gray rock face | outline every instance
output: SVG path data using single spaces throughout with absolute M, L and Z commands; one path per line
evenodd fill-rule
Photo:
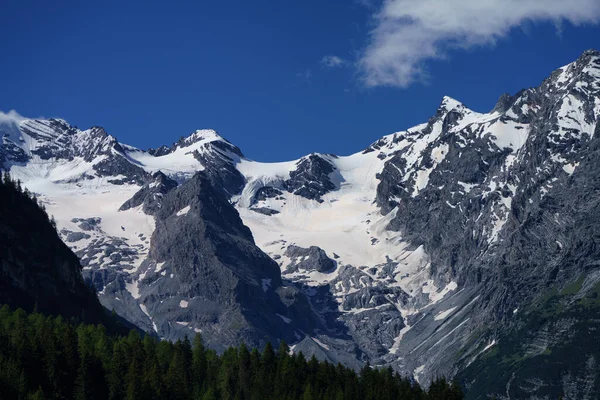
M 204 173 L 197 173 L 194 177 L 166 195 L 156 217 L 156 229 L 151 240 L 150 256 L 140 270 L 143 277 L 138 283 L 139 302 L 151 315 L 151 324 L 162 337 L 175 338 L 201 330 L 208 343 L 219 348 L 244 341 L 252 345 L 264 344 L 266 339 L 275 340 L 282 338 L 294 340 L 296 330 L 309 330 L 319 323 L 311 313 L 305 298 L 296 288 L 283 286 L 278 265 L 255 246 L 250 230 L 242 224 L 237 212 Z
M 416 164 L 407 164 L 408 152 L 400 151 L 386 163 L 377 192 L 377 202 L 385 212 L 397 212 L 388 229 L 399 231 L 415 246 L 423 245 L 430 257 L 433 278 L 440 286 L 454 279 L 473 295 L 462 300 L 470 310 L 460 322 L 443 326 L 427 340 L 442 340 L 433 347 L 422 346 L 407 356 L 419 358 L 428 371 L 426 379 L 438 373 L 449 374 L 467 364 L 481 347 L 472 344 L 484 342 L 479 326 L 495 326 L 487 333 L 493 337 L 515 324 L 514 310 L 540 296 L 552 285 L 562 287 L 582 274 L 588 274 L 594 269 L 596 238 L 586 229 L 596 224 L 589 213 L 599 208 L 595 197 L 597 177 L 598 126 L 600 89 L 600 54 L 589 51 L 566 70 L 556 72 L 537 88 L 524 91 L 513 97 L 503 96 L 487 121 L 467 123 L 470 116 L 463 106 L 446 99 L 424 129 L 395 140 L 426 141 L 427 146 Z M 495 122 L 511 127 L 515 133 L 504 143 L 491 128 Z M 424 188 L 416 178 L 425 171 L 428 175 L 428 183 Z M 402 341 L 416 340 L 419 332 L 411 329 Z M 460 353 L 458 365 L 451 360 Z
M 152 175 L 152 180 L 144 185 L 134 196 L 120 207 L 119 211 L 123 211 L 143 205 L 143 209 L 146 214 L 153 215 L 159 211 L 162 205 L 162 199 L 166 194 L 177 186 L 177 182 L 169 178 L 164 174 L 159 171 Z
M 336 268 L 336 262 L 328 257 L 322 249 L 316 246 L 312 246 L 309 248 L 303 248 L 292 245 L 286 248 L 285 255 L 291 259 L 291 261 L 287 268 L 286 273 L 292 273 L 301 270 L 306 271 L 329 272 Z
M 147 181 L 149 177 L 147 172 L 141 168 L 132 164 L 120 156 L 116 156 L 115 159 L 105 159 L 95 164 L 94 169 L 99 177 L 116 177 L 118 178 L 108 179 L 109 182 L 115 185 L 133 184 L 142 185 Z
M 235 164 L 236 159 L 233 157 L 239 157 L 239 150 L 235 147 L 230 147 L 222 142 L 210 143 L 213 151 L 201 153 L 197 151 L 193 155 L 201 164 L 211 166 L 207 171 L 207 176 L 213 186 L 214 187 L 225 191 L 226 195 L 231 196 L 241 193 L 245 180 L 241 173 L 236 169 Z
M 56 119 L 49 119 L 46 123 L 41 125 L 46 125 L 48 129 L 56 133 L 55 140 L 49 141 L 48 136 L 45 130 L 40 130 L 38 124 L 26 124 L 23 129 L 24 132 L 42 144 L 31 152 L 38 156 L 45 161 L 55 157 L 71 160 L 74 155 L 71 149 L 71 139 L 76 134 L 76 130 L 64 121 Z M 91 149 L 86 149 L 86 155 L 88 159 L 94 156 Z
M 337 188 L 332 181 L 330 175 L 335 172 L 335 167 L 321 155 L 317 154 L 312 154 L 302 159 L 298 162 L 297 167 L 294 171 L 290 172 L 290 178 L 284 184 L 287 191 L 306 198 L 322 202 L 321 196 Z

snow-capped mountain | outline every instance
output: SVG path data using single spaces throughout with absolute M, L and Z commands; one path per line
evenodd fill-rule
M 245 340 L 253 345 L 284 338 L 299 351 L 351 365 L 389 365 L 424 381 L 438 374 L 462 374 L 470 386 L 504 387 L 544 395 L 544 384 L 526 390 L 527 375 L 502 377 L 492 384 L 479 374 L 492 351 L 506 351 L 506 343 L 536 312 L 540 298 L 580 281 L 575 297 L 560 297 L 565 306 L 555 313 L 556 321 L 540 321 L 543 338 L 530 330 L 526 339 L 542 349 L 526 351 L 529 360 L 575 337 L 575 316 L 564 317 L 561 313 L 598 289 L 600 247 L 598 214 L 600 115 L 600 52 L 587 51 L 576 61 L 556 71 L 538 87 L 501 97 L 493 111 L 481 114 L 446 96 L 431 119 L 425 123 L 381 138 L 363 151 L 346 157 L 315 153 L 290 162 L 264 163 L 248 160 L 238 148 L 211 130 L 199 130 L 171 145 L 145 151 L 121 143 L 98 127 L 82 131 L 60 119 L 30 120 L 11 113 L 0 116 L 1 165 L 40 197 L 57 220 L 61 236 L 83 261 L 85 278 L 97 288 L 102 303 L 142 328 L 169 339 L 200 331 L 215 348 Z M 573 366 L 561 384 L 582 391 Z M 571 323 L 567 336 L 559 334 L 567 318 Z M 596 356 L 597 349 L 581 355 L 582 361 Z

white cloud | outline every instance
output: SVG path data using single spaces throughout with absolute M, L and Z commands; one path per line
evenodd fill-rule
M 566 20 L 575 25 L 600 22 L 600 0 L 385 0 L 374 16 L 374 28 L 370 33 L 370 42 L 359 61 L 359 65 L 365 85 L 370 87 L 379 86 L 390 86 L 405 87 L 425 77 L 424 64 L 427 60 L 445 58 L 448 49 L 462 48 L 466 49 L 484 45 L 492 45 L 499 39 L 506 36 L 512 29 L 528 21 L 537 22 L 552 22 L 558 25 Z
M 14 110 L 11 110 L 7 113 L 3 113 L 5 112 L 0 111 L 0 124 L 17 124 L 27 119 L 23 117 Z
M 347 61 L 337 56 L 333 55 L 326 55 L 328 56 L 324 56 L 321 60 L 321 64 L 325 67 L 330 68 L 336 68 L 345 66 L 347 63 Z

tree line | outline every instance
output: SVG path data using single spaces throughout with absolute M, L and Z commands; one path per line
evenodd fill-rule
M 253 400 L 277 399 L 320 400 L 354 399 L 359 400 L 422 399 L 462 399 L 463 395 L 458 386 L 443 379 L 435 380 L 427 390 L 414 381 L 401 377 L 390 369 L 378 369 L 366 366 L 358 373 L 351 369 L 312 358 L 307 360 L 301 353 L 293 354 L 285 342 L 281 342 L 277 351 L 268 343 L 262 351 L 243 346 L 229 348 L 221 354 L 205 347 L 200 334 L 196 335 L 192 342 L 186 339 L 175 342 L 161 341 L 149 335 L 142 337 L 138 331 L 132 331 L 126 336 L 112 335 L 101 325 L 74 324 L 60 317 L 46 316 L 36 312 L 28 314 L 20 308 L 13 312 L 7 305 L 0 308 L 0 398 L 31 400 L 54 399 L 99 400 L 135 400 L 139 399 L 208 400 L 226 399 Z

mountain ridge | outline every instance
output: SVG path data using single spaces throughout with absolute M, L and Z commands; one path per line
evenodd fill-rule
M 537 87 L 502 96 L 490 113 L 478 113 L 446 95 L 428 122 L 382 137 L 360 152 L 345 156 L 314 153 L 288 162 L 262 163 L 247 159 L 239 149 L 212 130 L 200 130 L 172 145 L 145 152 L 119 142 L 100 130 L 87 130 L 92 143 L 84 148 L 40 145 L 27 134 L 29 130 L 40 137 L 47 129 L 70 132 L 63 122 L 31 124 L 12 116 L 21 130 L 5 129 L 0 154 L 2 165 L 38 194 L 56 216 L 64 238 L 83 261 L 85 278 L 95 285 L 103 302 L 123 313 L 130 321 L 171 340 L 196 329 L 206 332 L 215 345 L 219 341 L 208 332 L 221 332 L 230 345 L 242 340 L 259 343 L 260 322 L 243 333 L 239 325 L 219 322 L 219 311 L 210 321 L 199 307 L 190 307 L 196 295 L 206 299 L 209 292 L 179 293 L 169 279 L 200 284 L 197 271 L 216 271 L 210 262 L 189 250 L 228 243 L 237 255 L 225 261 L 225 267 L 243 271 L 252 257 L 269 258 L 279 267 L 279 278 L 260 272 L 247 289 L 273 300 L 263 316 L 277 333 L 272 338 L 285 338 L 304 352 L 358 367 L 364 362 L 391 367 L 425 382 L 438 374 L 455 375 L 495 350 L 520 322 L 519 308 L 535 310 L 536 298 L 544 296 L 550 286 L 564 287 L 584 275 L 581 297 L 593 289 L 597 279 L 591 250 L 565 258 L 562 249 L 594 248 L 597 238 L 578 236 L 575 221 L 582 221 L 587 209 L 595 209 L 595 160 L 600 134 L 600 52 L 587 50 L 578 60 L 555 71 Z M 236 310 L 257 311 L 251 297 L 228 295 L 220 301 Z M 169 243 L 169 255 L 183 266 L 166 272 L 164 261 L 154 255 L 159 242 Z M 221 212 L 232 220 L 211 233 L 195 230 Z M 198 217 L 194 197 L 180 195 L 191 189 L 212 212 Z M 226 278 L 220 288 L 226 293 L 237 284 Z M 163 219 L 167 204 L 178 204 Z

